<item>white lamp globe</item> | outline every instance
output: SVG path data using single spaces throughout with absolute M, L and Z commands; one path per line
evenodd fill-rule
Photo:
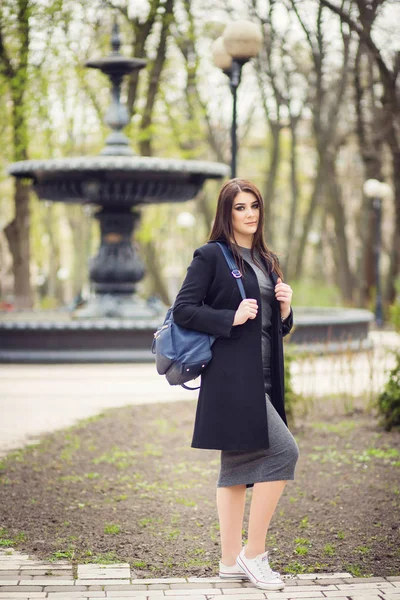
M 57 272 L 57 279 L 61 281 L 66 281 L 69 277 L 69 269 L 65 267 L 60 267 Z
M 368 179 L 364 184 L 363 189 L 364 193 L 366 196 L 371 198 L 376 197 L 380 197 L 380 190 L 381 182 L 376 179 Z
M 224 71 L 229 71 L 232 63 L 232 59 L 231 55 L 227 52 L 225 47 L 223 38 L 219 37 L 218 39 L 214 41 L 211 47 L 213 60 L 214 64 L 219 68 Z
M 258 55 L 262 44 L 262 34 L 260 28 L 254 22 L 243 20 L 233 22 L 226 27 L 223 36 L 224 45 L 228 54 L 239 61 L 246 61 Z
M 196 221 L 195 217 L 190 213 L 188 212 L 182 212 L 178 214 L 177 219 L 177 225 L 180 227 L 185 228 L 189 228 L 193 227 Z

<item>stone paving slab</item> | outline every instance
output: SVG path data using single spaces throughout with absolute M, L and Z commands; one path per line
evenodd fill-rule
M 0 572 L 0 600 L 10 600 L 14 599 L 27 600 L 41 598 L 60 600 L 87 600 L 98 598 L 118 600 L 154 600 L 221 600 L 225 597 L 231 600 L 314 600 L 322 599 L 343 600 L 400 600 L 400 576 L 363 578 L 353 577 L 348 572 L 328 573 L 317 573 L 294 575 L 283 575 L 286 586 L 283 590 L 267 592 L 254 587 L 251 582 L 239 580 L 224 581 L 217 577 L 160 578 L 138 579 L 135 572 L 131 571 L 128 563 L 106 565 L 90 564 L 78 565 L 78 579 L 72 579 L 72 565 L 63 563 L 47 563 L 39 561 L 30 560 L 28 556 L 9 549 L 5 551 L 0 549 L 0 562 L 3 568 Z M 28 579 L 26 573 L 38 573 L 34 579 Z M 1 573 L 10 573 L 9 577 L 2 577 Z

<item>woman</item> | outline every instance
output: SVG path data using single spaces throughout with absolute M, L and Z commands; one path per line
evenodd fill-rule
M 292 292 L 290 286 L 284 283 L 277 258 L 266 246 L 263 236 L 263 199 L 257 187 L 248 181 L 236 178 L 224 184 L 219 195 L 215 220 L 208 243 L 196 250 L 174 305 L 173 316 L 176 323 L 185 327 L 205 332 L 218 337 L 213 345 L 213 357 L 202 377 L 191 447 L 221 450 L 221 464 L 217 486 L 217 505 L 219 518 L 222 556 L 219 567 L 219 576 L 249 578 L 258 588 L 270 590 L 283 589 L 284 584 L 279 574 L 270 568 L 265 543 L 268 526 L 287 481 L 294 479 L 294 470 L 299 454 L 297 443 L 288 429 L 284 405 L 283 352 L 282 337 L 291 331 L 293 320 L 291 304 Z M 242 300 L 237 284 L 216 241 L 224 242 L 232 251 L 242 276 L 247 299 Z M 247 545 L 242 549 L 242 531 L 247 486 L 253 488 L 250 510 Z

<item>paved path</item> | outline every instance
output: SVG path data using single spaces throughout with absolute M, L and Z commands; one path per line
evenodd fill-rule
M 284 590 L 276 592 L 264 592 L 256 588 L 251 584 L 238 581 L 224 582 L 217 577 L 211 578 L 183 578 L 137 579 L 127 563 L 108 565 L 91 564 L 79 565 L 74 579 L 72 566 L 65 562 L 56 562 L 48 563 L 31 559 L 27 556 L 11 550 L 11 555 L 0 550 L 0 600 L 47 598 L 57 600 L 108 598 L 115 600 L 162 600 L 205 600 L 229 598 L 233 600 L 258 600 L 262 599 L 279 600 L 312 600 L 327 598 L 338 600 L 400 600 L 400 577 L 353 578 L 349 573 L 325 573 L 283 576 L 286 584 Z
M 127 405 L 197 399 L 197 392 L 190 392 L 178 386 L 170 387 L 164 377 L 157 375 L 154 364 L 109 364 L 97 365 L 68 364 L 64 365 L 0 365 L 0 456 L 10 450 L 34 441 L 40 434 L 69 426 L 80 419 L 95 415 L 107 408 Z M 295 361 L 292 367 L 294 389 L 306 397 L 316 397 L 328 394 L 339 397 L 343 394 L 368 397 L 371 389 L 376 391 L 382 388 L 387 378 L 387 372 L 394 363 L 394 357 L 390 352 L 390 348 L 400 347 L 400 336 L 392 332 L 372 332 L 370 335 L 374 345 L 374 352 L 352 353 L 328 357 L 311 357 L 303 361 Z
M 187 391 L 180 387 L 171 387 L 164 378 L 158 375 L 153 364 L 139 364 L 127 365 L 121 364 L 87 365 L 0 365 L 0 455 L 13 448 L 20 447 L 26 443 L 31 442 L 42 433 L 70 426 L 80 419 L 95 415 L 107 408 L 117 407 L 126 405 L 176 401 L 196 398 L 198 393 Z

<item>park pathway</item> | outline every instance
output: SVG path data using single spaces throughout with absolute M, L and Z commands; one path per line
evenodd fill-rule
M 312 600 L 328 598 L 336 600 L 400 600 L 400 577 L 390 577 L 354 578 L 348 573 L 327 573 L 291 575 L 284 576 L 286 584 L 284 590 L 276 592 L 264 592 L 256 588 L 252 584 L 238 581 L 224 582 L 217 577 L 207 578 L 182 578 L 138 579 L 127 563 L 106 565 L 94 564 L 79 565 L 74 571 L 70 564 L 65 562 L 46 562 L 30 559 L 28 556 L 12 550 L 0 550 L 0 600 L 26 600 L 44 598 L 59 600 L 65 600 L 101 598 L 116 600 L 208 600 L 225 598 L 232 600 Z
M 75 364 L 53 365 L 10 365 L 2 364 L 0 368 L 0 456 L 11 450 L 35 441 L 40 435 L 70 426 L 81 419 L 93 416 L 105 409 L 127 405 L 192 400 L 197 399 L 197 391 L 188 391 L 179 386 L 170 386 L 164 377 L 158 375 L 154 364 Z M 370 335 L 374 350 L 370 352 L 350 353 L 330 357 L 312 357 L 301 362 L 294 362 L 292 366 L 293 388 L 306 397 L 321 397 L 327 394 L 338 397 L 344 394 L 352 396 L 363 396 L 368 399 L 370 392 L 381 390 L 387 378 L 387 371 L 395 364 L 391 349 L 400 347 L 400 336 L 393 332 L 372 331 Z

